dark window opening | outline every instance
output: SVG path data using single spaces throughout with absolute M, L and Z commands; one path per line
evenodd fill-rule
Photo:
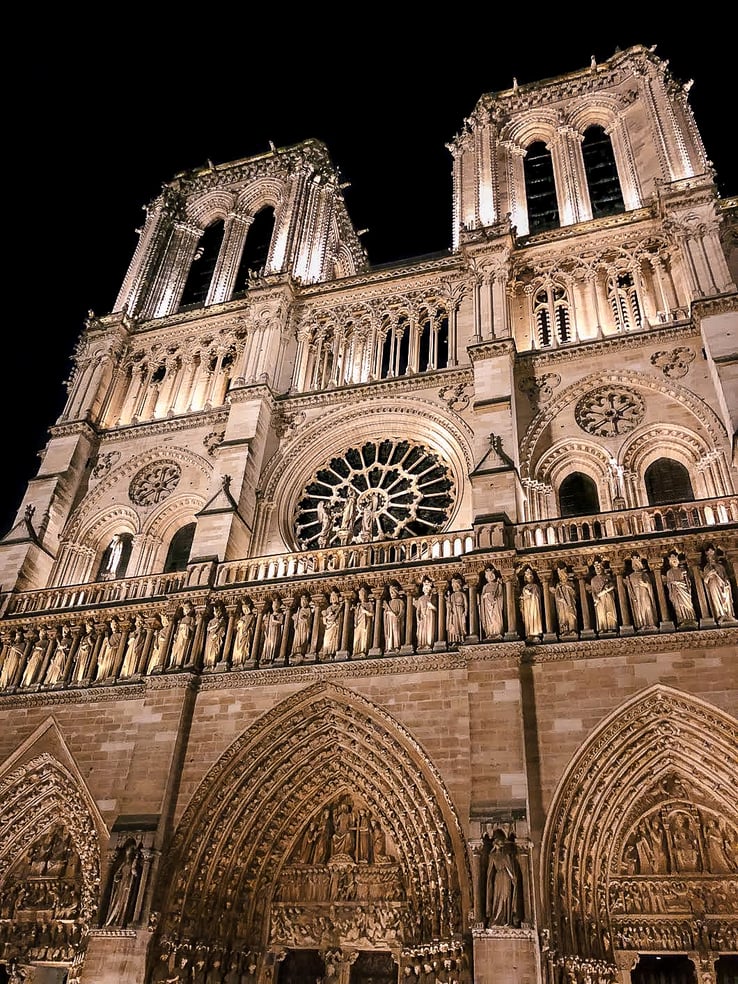
M 524 174 L 529 227 L 530 234 L 547 229 L 558 227 L 560 223 L 553 167 L 551 155 L 544 142 L 538 141 L 528 146 L 524 162 Z
M 578 472 L 574 472 L 566 477 L 562 482 L 559 488 L 559 500 L 560 516 L 565 517 L 598 513 L 600 509 L 598 493 L 596 483 L 588 476 Z
M 163 572 L 167 573 L 186 570 L 194 537 L 196 526 L 194 522 L 179 529 L 172 538 L 169 548 Z
M 224 225 L 222 220 L 218 220 L 206 227 L 201 236 L 187 277 L 180 304 L 180 308 L 204 305 L 206 301 L 216 263 L 219 255 L 224 233 Z
M 110 580 L 125 577 L 132 550 L 132 542 L 133 538 L 131 533 L 117 533 L 111 539 L 102 556 L 96 580 Z
M 641 955 L 637 966 L 631 973 L 632 984 L 697 984 L 697 978 L 693 962 L 685 955 L 666 955 L 662 956 L 648 955 Z
M 582 144 L 582 150 L 585 173 L 589 190 L 592 212 L 594 218 L 620 213 L 626 210 L 620 185 L 615 159 L 610 138 L 601 126 L 594 125 L 587 128 Z
M 678 462 L 667 458 L 661 458 L 654 461 L 645 471 L 645 482 L 649 505 L 657 505 L 694 500 L 694 496 L 689 473 L 685 466 Z
M 249 274 L 259 275 L 263 272 L 268 260 L 275 223 L 275 216 L 273 207 L 265 207 L 256 214 L 248 230 L 235 282 L 234 289 L 235 294 L 243 293 L 248 286 Z

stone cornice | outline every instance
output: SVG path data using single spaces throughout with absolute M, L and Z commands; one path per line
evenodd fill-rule
M 481 342 L 472 344 L 467 347 L 467 352 L 473 365 L 480 361 L 493 357 L 497 357 L 501 355 L 506 355 L 511 358 L 514 358 L 516 351 L 514 339 L 510 337 L 486 340 Z
M 75 420 L 53 425 L 49 428 L 49 434 L 52 438 L 61 437 L 67 437 L 77 435 L 83 435 L 89 440 L 94 440 L 97 435 L 97 430 L 86 420 Z
M 696 300 L 692 302 L 692 311 L 699 324 L 703 318 L 731 312 L 738 311 L 738 291 L 727 294 L 724 294 L 713 297 Z
M 374 268 L 366 272 L 349 278 L 303 287 L 299 293 L 299 300 L 307 302 L 317 298 L 322 298 L 345 292 L 361 291 L 363 297 L 374 288 L 377 296 L 387 296 L 387 287 L 393 294 L 402 292 L 401 281 L 416 277 L 427 277 L 455 273 L 460 276 L 465 275 L 463 256 L 456 254 L 435 254 L 426 258 L 421 257 L 390 265 Z
M 133 424 L 100 432 L 100 444 L 109 444 L 122 440 L 128 440 L 135 433 L 135 438 L 166 435 L 207 426 L 214 427 L 227 422 L 229 413 L 228 408 L 192 413 L 176 418 L 169 418 L 159 421 L 148 421 L 137 424 Z

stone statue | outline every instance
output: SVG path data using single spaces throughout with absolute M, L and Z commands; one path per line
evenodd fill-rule
M 141 870 L 140 860 L 138 848 L 134 842 L 129 842 L 125 848 L 122 858 L 113 876 L 112 887 L 104 926 L 126 926 L 130 921 L 131 916 L 130 907 L 134 900 L 134 889 L 137 885 Z
M 468 633 L 468 602 L 463 580 L 459 575 L 451 578 L 451 589 L 446 596 L 446 616 L 447 640 L 449 645 L 457 645 L 463 643 Z
M 95 677 L 96 682 L 113 677 L 115 669 L 115 663 L 119 645 L 122 640 L 117 618 L 111 618 L 108 629 L 104 634 L 98 655 L 97 671 Z
M 86 620 L 82 635 L 78 644 L 75 657 L 75 668 L 73 678 L 75 682 L 80 683 L 91 679 L 93 670 L 92 663 L 94 655 L 95 641 L 95 627 L 92 620 Z
M 677 627 L 696 625 L 696 615 L 692 598 L 691 583 L 687 569 L 680 556 L 676 551 L 672 550 L 668 555 L 667 561 L 668 565 L 666 576 L 666 582 L 667 592 L 674 611 Z
M 594 573 L 587 588 L 593 598 L 596 626 L 598 633 L 612 633 L 617 631 L 618 621 L 615 599 L 616 583 L 610 572 L 605 566 L 601 559 L 596 558 L 593 563 Z
M 418 650 L 432 648 L 435 641 L 435 619 L 436 607 L 432 600 L 435 592 L 433 582 L 427 577 L 421 582 L 421 594 L 412 601 L 416 611 L 416 633 Z
M 525 566 L 523 573 L 523 585 L 521 591 L 519 603 L 524 627 L 525 639 L 540 640 L 543 633 L 542 610 L 542 595 L 540 585 L 537 583 L 535 573 L 530 566 Z
M 267 609 L 262 615 L 262 626 L 263 632 L 261 658 L 261 664 L 271 664 L 279 655 L 285 616 L 279 597 L 274 596 L 269 603 Z
M 352 652 L 354 656 L 366 656 L 372 644 L 372 631 L 374 619 L 374 604 L 369 595 L 369 590 L 363 585 L 358 588 L 358 599 L 353 607 L 354 613 L 354 624 L 353 647 Z
M 486 567 L 484 571 L 485 582 L 480 594 L 480 616 L 484 640 L 496 640 L 502 638 L 504 628 L 503 615 L 504 585 L 499 571 L 492 567 Z
M 654 630 L 657 625 L 657 617 L 653 586 L 650 577 L 638 552 L 634 551 L 631 555 L 631 573 L 626 576 L 626 580 L 634 623 L 637 630 Z
M 238 666 L 249 660 L 251 647 L 256 623 L 256 615 L 253 604 L 249 598 L 240 604 L 240 614 L 236 624 L 231 660 L 232 666 Z
M 735 613 L 731 586 L 727 574 L 726 567 L 715 546 L 711 543 L 706 545 L 703 552 L 702 577 L 712 616 L 718 624 L 735 621 Z
M 402 644 L 403 623 L 405 611 L 405 603 L 402 597 L 400 586 L 393 582 L 389 586 L 389 599 L 383 601 L 383 612 L 385 651 L 389 652 L 399 650 Z
M 342 609 L 340 593 L 334 589 L 330 593 L 328 604 L 321 613 L 321 619 L 323 626 L 323 639 L 320 651 L 320 656 L 333 659 L 339 649 Z
M 177 624 L 175 631 L 168 663 L 169 667 L 179 668 L 184 666 L 187 659 L 191 641 L 194 635 L 195 627 L 195 619 L 194 606 L 189 602 L 184 602 L 183 607 L 183 612 Z
M 41 626 L 38 633 L 38 637 L 31 650 L 21 681 L 20 686 L 25 687 L 31 686 L 36 683 L 42 670 L 45 657 L 49 642 L 47 627 Z
M 64 681 L 66 675 L 73 638 L 70 625 L 66 622 L 61 628 L 47 672 L 44 682 L 46 686 L 53 686 Z
M 112 580 L 117 576 L 123 550 L 124 542 L 120 533 L 113 534 L 113 536 L 106 550 L 107 556 L 102 570 L 100 576 L 102 580 Z
M 557 614 L 559 633 L 562 637 L 576 635 L 578 628 L 577 599 L 576 591 L 567 568 L 563 563 L 557 567 L 557 583 L 549 589 L 553 595 Z
M 140 662 L 146 640 L 146 631 L 143 617 L 138 613 L 135 617 L 126 642 L 125 654 L 120 674 L 121 679 L 131 677 L 139 671 Z
M 318 534 L 318 545 L 321 549 L 328 546 L 331 538 L 333 527 L 333 517 L 330 505 L 323 500 L 319 500 L 317 504 L 317 514 L 320 525 L 320 530 Z
M 203 661 L 203 668 L 210 669 L 215 667 L 220 659 L 227 627 L 227 618 L 222 605 L 215 605 L 212 615 L 208 622 L 205 635 L 205 647 Z
M 520 927 L 523 917 L 523 895 L 522 872 L 516 856 L 516 848 L 513 839 L 507 837 L 502 829 L 496 829 L 493 834 L 487 869 L 486 886 L 486 917 L 488 926 L 501 926 Z
M 311 602 L 309 595 L 302 593 L 299 598 L 298 606 L 292 616 L 294 631 L 293 631 L 292 654 L 299 657 L 303 657 L 307 654 L 310 644 L 314 607 Z

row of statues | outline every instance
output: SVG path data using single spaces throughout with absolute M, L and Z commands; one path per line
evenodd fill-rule
M 332 587 L 327 597 L 303 592 L 286 602 L 277 593 L 264 600 L 261 608 L 249 597 L 230 604 L 196 605 L 186 600 L 175 613 L 135 614 L 129 622 L 115 616 L 100 625 L 90 616 L 80 625 L 42 626 L 37 630 L 6 632 L 0 658 L 0 689 L 86 685 L 185 668 L 211 670 L 357 658 L 404 652 L 441 650 L 475 642 L 513 641 L 520 638 L 536 642 L 736 624 L 734 592 L 724 555 L 711 543 L 704 548 L 702 566 L 690 569 L 676 549 L 668 553 L 663 568 L 654 570 L 637 550 L 632 550 L 622 571 L 615 574 L 605 559 L 596 556 L 588 570 L 575 572 L 564 562 L 552 570 L 538 571 L 529 563 L 505 575 L 489 564 L 479 576 L 452 575 L 449 582 L 424 577 L 419 585 L 402 586 L 399 582 L 342 591 Z

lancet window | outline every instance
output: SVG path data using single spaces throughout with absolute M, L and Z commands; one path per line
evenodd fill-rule
M 620 331 L 637 331 L 643 327 L 643 319 L 641 306 L 635 281 L 632 272 L 618 272 L 609 278 L 607 288 L 608 299 L 616 328 Z
M 248 229 L 234 285 L 234 295 L 242 294 L 248 286 L 250 278 L 263 273 L 267 266 L 273 233 L 275 225 L 275 215 L 273 207 L 265 207 L 257 213 Z
M 558 283 L 551 283 L 538 289 L 534 295 L 533 302 L 533 315 L 536 328 L 537 344 L 539 348 L 549 347 L 559 344 L 565 344 L 574 340 L 574 336 L 568 292 L 564 286 Z
M 560 222 L 553 165 L 551 153 L 543 141 L 536 141 L 527 148 L 523 163 L 529 230 L 531 234 L 559 226 Z
M 207 297 L 223 240 L 224 232 L 224 224 L 222 220 L 217 220 L 205 228 L 198 243 L 194 258 L 187 276 L 180 303 L 180 308 L 184 308 L 203 305 Z
M 649 505 L 659 505 L 677 502 L 692 501 L 694 497 L 690 476 L 686 467 L 679 462 L 669 458 L 659 458 L 648 466 L 645 472 L 644 478 Z
M 625 207 L 614 154 L 610 138 L 602 126 L 592 124 L 585 132 L 582 143 L 583 163 L 588 186 L 593 219 L 622 212 Z

